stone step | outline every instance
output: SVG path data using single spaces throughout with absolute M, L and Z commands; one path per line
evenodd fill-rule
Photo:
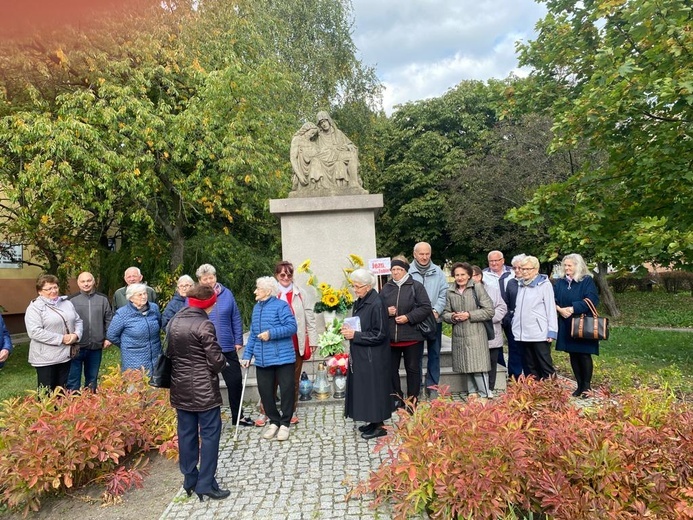
M 466 388 L 465 375 L 453 372 L 452 367 L 451 341 L 449 337 L 443 336 L 441 352 L 441 367 L 440 384 L 449 386 L 449 391 L 453 393 L 459 393 Z M 259 402 L 259 395 L 257 389 L 257 381 L 255 375 L 255 366 L 250 366 L 243 401 L 252 406 Z M 318 364 L 325 360 L 313 358 L 304 362 L 303 369 L 314 382 Z M 507 376 L 507 369 L 499 365 L 496 382 L 496 390 L 501 391 L 506 390 Z M 310 405 L 320 405 L 332 401 L 331 399 L 320 401 L 313 396 L 312 401 L 299 401 L 299 406 Z M 224 380 L 220 377 L 220 382 L 224 404 L 228 406 L 228 396 Z M 403 367 L 399 370 L 402 389 L 406 388 L 406 373 Z M 424 351 L 423 367 L 424 373 L 427 365 L 427 355 Z

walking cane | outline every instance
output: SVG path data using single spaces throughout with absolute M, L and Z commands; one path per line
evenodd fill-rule
M 243 400 L 247 381 L 249 370 L 248 366 L 245 370 L 245 374 L 243 380 L 242 392 L 241 394 L 239 408 L 237 418 L 236 427 L 233 439 L 234 444 L 236 441 L 240 423 L 241 418 L 241 414 L 243 406 Z

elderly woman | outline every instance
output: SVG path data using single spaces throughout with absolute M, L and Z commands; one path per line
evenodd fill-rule
M 188 292 L 189 306 L 182 309 L 171 320 L 168 333 L 169 340 L 167 352 L 172 363 L 170 398 L 171 406 L 176 409 L 180 469 L 184 476 L 183 486 L 189 497 L 195 490 L 201 502 L 206 496 L 212 499 L 224 499 L 230 495 L 230 491 L 220 489 L 215 477 L 222 425 L 220 409 L 222 402 L 218 375 L 227 363 L 217 341 L 214 324 L 207 318 L 217 300 L 214 290 L 207 286 L 198 286 Z
M 121 350 L 121 371 L 130 369 L 137 370 L 144 368 L 147 374 L 151 374 L 153 368 L 162 350 L 160 339 L 161 316 L 157 304 L 148 301 L 147 286 L 143 284 L 132 284 L 127 287 L 126 292 L 127 304 L 117 310 L 109 326 L 107 333 L 107 339 L 112 343 L 119 346 Z
M 305 357 L 308 349 L 317 345 L 317 336 L 315 324 L 315 319 L 311 302 L 303 289 L 296 285 L 293 278 L 294 270 L 293 264 L 287 261 L 281 261 L 275 265 L 275 277 L 279 284 L 277 297 L 287 303 L 297 322 L 297 332 L 292 337 L 296 358 L 294 376 L 294 409 L 290 424 L 297 424 L 299 420 L 297 412 L 299 383 Z M 262 415 L 255 421 L 255 425 L 260 427 L 265 426 L 267 419 L 263 409 Z M 276 395 L 277 381 L 275 381 L 274 389 Z
M 404 407 L 404 398 L 402 394 L 399 372 L 400 361 L 404 357 L 404 364 L 407 377 L 407 396 L 412 406 L 416 405 L 421 386 L 421 362 L 424 338 L 415 325 L 425 320 L 432 311 L 430 300 L 423 284 L 413 279 L 409 274 L 409 264 L 407 258 L 398 256 L 391 260 L 391 279 L 382 287 L 381 296 L 388 308 L 391 361 L 392 384 L 396 399 L 396 407 Z
M 518 287 L 512 324 L 513 335 L 520 347 L 524 352 L 528 374 L 540 380 L 552 377 L 555 373 L 551 352 L 551 342 L 556 339 L 558 326 L 553 287 L 548 277 L 539 273 L 539 260 L 533 256 L 527 256 L 520 262 L 520 271 L 521 277 L 518 281 Z
M 194 280 L 188 275 L 182 275 L 177 282 L 177 289 L 172 298 L 167 305 L 162 315 L 162 328 L 165 329 L 168 323 L 178 311 L 180 311 L 185 305 L 187 294 L 190 289 L 194 287 Z
M 500 289 L 496 286 L 487 284 L 483 282 L 483 270 L 478 266 L 474 265 L 472 278 L 475 283 L 483 285 L 487 292 L 493 303 L 494 313 L 492 320 L 494 331 L 494 338 L 489 340 L 488 344 L 491 364 L 491 368 L 488 374 L 489 387 L 491 391 L 495 391 L 495 385 L 497 374 L 497 368 L 499 356 L 503 348 L 503 333 L 501 324 L 507 312 L 507 305 L 501 296 Z
M 347 374 L 347 389 L 345 403 L 345 416 L 357 421 L 363 421 L 368 424 L 359 427 L 362 437 L 367 440 L 386 435 L 383 425 L 384 421 L 391 417 L 393 407 L 391 395 L 393 391 L 390 374 L 391 352 L 390 354 L 388 312 L 385 302 L 374 289 L 376 278 L 371 272 L 365 269 L 357 269 L 351 274 L 350 278 L 356 298 L 353 309 L 353 317 L 358 318 L 360 325 L 360 331 L 345 325 L 340 329 L 344 337 L 350 341 L 350 368 Z
M 288 440 L 290 423 L 294 408 L 294 378 L 296 355 L 292 338 L 297 332 L 296 320 L 287 302 L 276 297 L 279 291 L 277 281 L 272 277 L 261 277 L 256 280 L 255 298 L 257 302 L 253 309 L 249 336 L 241 363 L 243 367 L 248 367 L 251 359 L 255 359 L 257 383 L 262 405 L 270 423 L 263 434 L 264 439 L 272 439 L 275 435 L 278 441 Z M 275 378 L 277 380 L 281 394 L 281 416 L 277 408 L 274 391 Z
M 599 302 L 597 288 L 582 256 L 578 254 L 570 254 L 563 257 L 562 264 L 564 277 L 557 280 L 554 289 L 555 302 L 558 313 L 558 332 L 556 350 L 569 353 L 571 365 L 578 386 L 572 395 L 584 397 L 591 388 L 593 365 L 592 355 L 599 355 L 599 340 L 581 339 L 573 339 L 570 334 L 572 317 L 582 314 L 592 314 L 584 299 L 589 298 L 596 308 Z
M 36 369 L 39 390 L 42 386 L 54 391 L 58 386 L 65 388 L 71 365 L 71 346 L 77 344 L 82 335 L 83 327 L 83 322 L 70 301 L 60 298 L 59 293 L 58 278 L 52 275 L 42 275 L 37 279 L 36 286 L 38 297 L 30 303 L 25 313 L 25 324 L 30 341 L 28 361 Z
M 215 327 L 217 338 L 228 364 L 221 373 L 227 388 L 229 405 L 233 423 L 248 427 L 254 424 L 251 418 L 244 416 L 241 400 L 243 382 L 241 368 L 237 352 L 243 348 L 243 331 L 241 315 L 232 291 L 217 281 L 217 273 L 215 267 L 210 264 L 201 264 L 196 271 L 196 276 L 200 285 L 206 285 L 212 288 L 217 296 L 217 303 L 209 316 Z
M 493 318 L 494 314 L 493 302 L 482 284 L 476 284 L 472 278 L 473 272 L 471 264 L 458 262 L 452 265 L 451 272 L 455 280 L 449 288 L 446 297 L 446 304 L 442 317 L 444 321 L 453 325 L 452 338 L 452 362 L 454 371 L 466 374 L 467 391 L 468 397 L 493 398 L 489 383 L 488 373 L 491 367 L 488 339 L 485 327 L 482 322 Z

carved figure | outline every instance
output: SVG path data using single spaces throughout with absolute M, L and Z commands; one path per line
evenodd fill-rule
M 317 126 L 310 122 L 305 123 L 294 135 L 291 142 L 290 159 L 294 173 L 292 185 L 292 192 L 300 192 L 300 196 L 320 196 L 336 194 L 348 194 L 365 193 L 358 172 L 359 165 L 357 148 L 336 126 L 327 112 L 321 110 L 317 115 Z

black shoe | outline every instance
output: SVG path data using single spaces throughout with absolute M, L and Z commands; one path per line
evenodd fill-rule
M 579 397 L 581 395 L 582 391 L 578 388 L 571 394 L 573 398 L 574 397 Z
M 374 423 L 368 423 L 364 425 L 363 425 L 358 428 L 359 431 L 363 433 L 371 432 L 375 429 L 377 425 Z
M 387 435 L 387 433 L 384 428 L 377 426 L 373 431 L 367 432 L 362 433 L 361 436 L 362 438 L 367 440 Z
M 196 493 L 199 498 L 200 502 L 204 502 L 204 497 L 206 496 L 214 500 L 219 500 L 227 498 L 230 494 L 230 490 L 224 490 L 218 489 L 220 490 L 212 490 L 208 492 L 204 493 Z
M 194 485 L 193 487 L 187 488 L 184 487 L 184 491 L 185 491 L 188 497 L 192 497 L 191 496 L 194 490 Z
M 241 426 L 247 426 L 247 427 L 256 425 L 255 424 L 254 421 L 248 417 L 242 417 L 238 423 Z

